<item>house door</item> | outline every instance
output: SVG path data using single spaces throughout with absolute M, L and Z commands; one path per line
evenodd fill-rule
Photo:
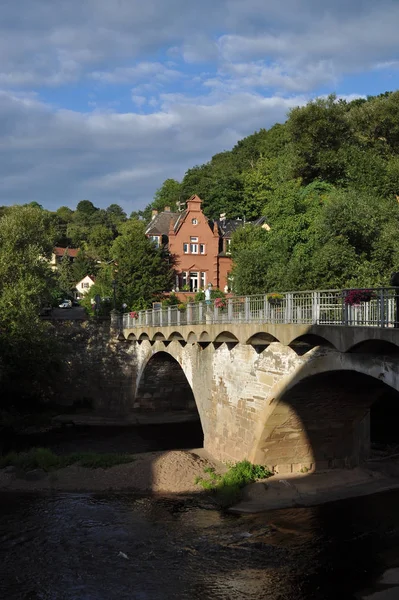
M 199 273 L 197 272 L 190 272 L 190 291 L 194 292 L 198 291 L 199 287 Z

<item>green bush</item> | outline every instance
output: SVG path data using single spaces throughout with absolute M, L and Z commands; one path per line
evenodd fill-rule
M 0 468 L 4 468 L 8 466 L 14 466 L 25 471 L 27 471 L 38 468 L 49 471 L 66 467 L 72 464 L 79 463 L 80 466 L 90 468 L 108 468 L 120 464 L 128 463 L 134 461 L 134 456 L 127 454 L 100 454 L 87 452 L 79 453 L 73 453 L 61 456 L 57 455 L 47 448 L 34 448 L 28 451 L 19 453 L 11 452 L 4 456 L 0 456 Z
M 216 288 L 211 290 L 211 300 L 213 300 L 217 298 L 225 298 L 226 296 L 224 292 Z M 205 300 L 205 296 L 204 291 L 199 291 L 195 294 L 194 301 L 197 302 L 201 302 Z
M 230 506 L 238 501 L 243 487 L 260 479 L 269 478 L 272 474 L 267 467 L 260 465 L 253 465 L 247 459 L 229 467 L 228 471 L 223 475 L 216 474 L 214 469 L 210 467 L 205 468 L 204 471 L 208 476 L 207 478 L 196 477 L 195 483 L 200 485 L 205 489 L 213 492 L 218 504 L 224 507 Z

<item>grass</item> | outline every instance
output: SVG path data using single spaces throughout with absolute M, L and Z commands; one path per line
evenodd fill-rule
M 272 474 L 267 467 L 260 465 L 254 465 L 248 461 L 244 460 L 233 465 L 232 464 L 224 475 L 220 475 L 216 474 L 215 469 L 210 467 L 205 467 L 204 472 L 207 476 L 206 478 L 197 477 L 195 483 L 200 485 L 206 490 L 212 491 L 215 495 L 216 500 L 219 505 L 225 507 L 230 506 L 238 501 L 241 495 L 241 491 L 243 487 L 260 479 L 269 478 Z
M 108 468 L 116 465 L 128 463 L 134 461 L 134 456 L 127 454 L 99 454 L 92 452 L 71 453 L 64 455 L 57 455 L 47 448 L 34 448 L 28 451 L 19 453 L 12 452 L 0 457 L 0 469 L 9 466 L 14 466 L 26 471 L 38 468 L 42 469 L 47 472 L 65 467 L 77 463 L 81 466 L 94 469 L 99 468 Z

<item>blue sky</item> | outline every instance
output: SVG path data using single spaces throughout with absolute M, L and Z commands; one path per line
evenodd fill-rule
M 62 205 L 73 207 L 85 197 L 102 208 L 116 201 L 128 212 L 142 208 L 151 201 L 155 191 L 167 177 L 180 179 L 189 167 L 208 161 L 214 153 L 231 148 L 238 140 L 260 128 L 283 122 L 290 108 L 306 103 L 309 99 L 333 92 L 348 99 L 399 88 L 399 44 L 398 40 L 399 4 L 396 0 L 334 0 L 201 0 L 145 0 L 19 0 L 2 5 L 0 27 L 0 204 L 26 203 L 35 200 L 52 210 Z

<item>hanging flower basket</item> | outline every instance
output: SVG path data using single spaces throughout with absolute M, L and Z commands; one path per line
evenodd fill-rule
M 223 311 L 226 307 L 226 301 L 224 298 L 220 298 L 220 297 L 215 299 L 215 307 L 220 310 Z
M 369 302 L 377 296 L 373 290 L 365 289 L 354 289 L 352 290 L 348 290 L 345 294 L 345 304 L 352 306 L 358 306 L 364 302 Z
M 284 297 L 282 294 L 276 293 L 271 293 L 267 295 L 267 299 L 268 303 L 272 306 L 279 306 L 283 303 Z
M 138 312 L 136 311 L 131 311 L 129 314 L 130 318 L 135 319 L 139 318 L 138 317 Z

